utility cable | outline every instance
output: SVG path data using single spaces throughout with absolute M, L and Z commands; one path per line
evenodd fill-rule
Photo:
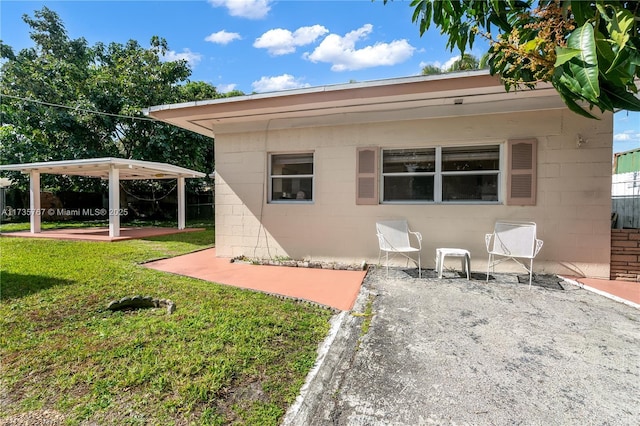
M 34 99 L 25 98 L 17 96 L 2 94 L 0 94 L 0 98 L 5 97 L 13 99 L 18 100 L 35 103 L 47 106 L 54 107 L 63 108 L 80 112 L 88 113 L 119 118 L 135 120 L 146 121 L 158 121 L 152 118 L 132 116 L 102 112 L 98 111 L 58 104 L 42 101 Z

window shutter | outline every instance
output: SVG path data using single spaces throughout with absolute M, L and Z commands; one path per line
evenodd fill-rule
M 368 147 L 366 148 L 357 148 L 356 181 L 356 205 L 378 205 L 378 147 Z
M 521 140 L 508 140 L 508 147 L 507 184 L 507 205 L 536 205 L 537 177 L 536 169 L 537 167 L 537 139 L 523 139 Z

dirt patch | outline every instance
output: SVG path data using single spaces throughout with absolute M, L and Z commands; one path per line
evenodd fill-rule
M 65 416 L 57 411 L 44 409 L 21 413 L 1 419 L 0 420 L 0 426 L 62 426 L 65 422 Z

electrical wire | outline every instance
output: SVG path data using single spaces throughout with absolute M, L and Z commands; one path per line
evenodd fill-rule
M 35 103 L 47 106 L 54 107 L 63 108 L 80 112 L 89 113 L 93 114 L 127 119 L 145 121 L 158 121 L 152 118 L 132 116 L 117 114 L 109 113 L 98 111 L 58 104 L 32 99 L 16 96 L 4 94 L 0 94 L 0 98 L 5 97 L 13 99 L 18 100 Z

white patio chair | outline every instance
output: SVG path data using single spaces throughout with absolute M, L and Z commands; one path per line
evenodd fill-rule
M 499 221 L 495 223 L 494 233 L 485 235 L 485 241 L 489 257 L 487 269 L 487 282 L 488 280 L 490 271 L 494 270 L 495 265 L 510 259 L 522 266 L 529 274 L 529 288 L 531 287 L 533 266 L 533 261 L 543 245 L 543 241 L 536 238 L 536 223 L 529 222 Z M 526 264 L 524 259 L 528 259 L 528 267 Z
M 417 265 L 420 279 L 421 277 L 421 260 L 420 256 L 422 236 L 421 233 L 411 231 L 406 220 L 388 220 L 377 222 L 376 225 L 377 235 L 379 243 L 379 263 L 383 252 L 385 253 L 386 267 L 388 277 L 389 263 L 389 256 L 397 254 L 401 255 L 407 258 L 407 266 L 409 260 L 413 261 Z M 410 239 L 412 234 L 417 241 L 417 247 L 412 245 Z M 417 254 L 417 260 L 412 257 L 412 254 Z

